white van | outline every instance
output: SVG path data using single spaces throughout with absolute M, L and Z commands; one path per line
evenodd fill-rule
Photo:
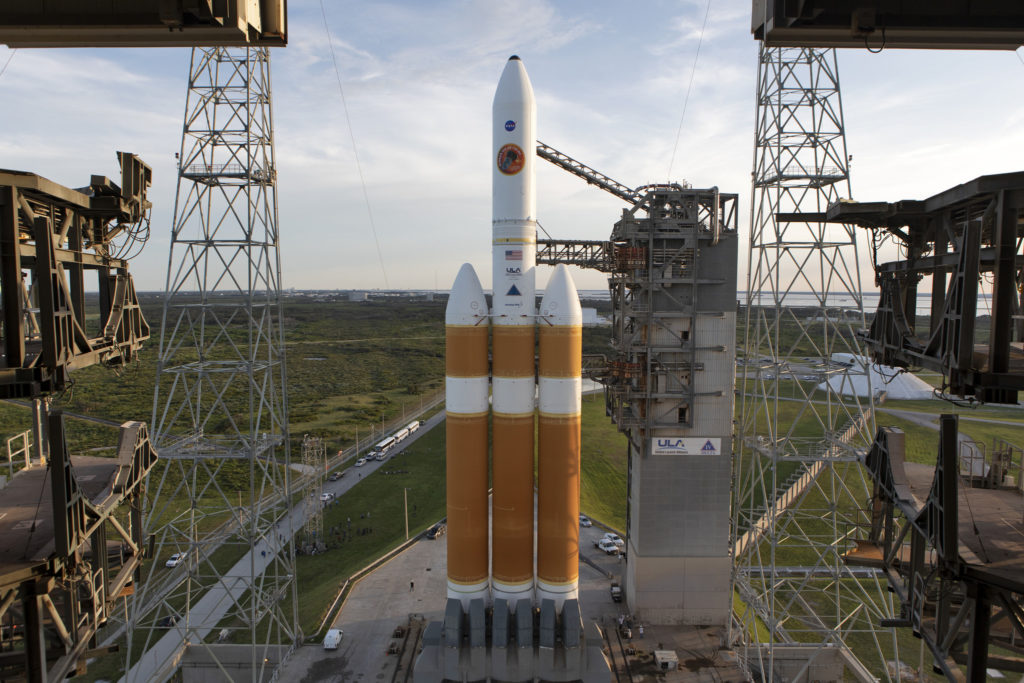
M 343 630 L 339 629 L 329 629 L 323 641 L 323 648 L 326 650 L 333 650 L 337 649 L 344 635 Z

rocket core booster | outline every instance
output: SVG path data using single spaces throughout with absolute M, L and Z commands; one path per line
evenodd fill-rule
M 535 330 L 536 185 L 534 172 L 536 107 L 532 86 L 522 62 L 515 56 L 509 59 L 498 82 L 492 109 L 492 272 L 493 291 L 492 388 L 493 482 L 492 505 L 492 596 L 513 602 L 521 598 L 532 598 L 534 584 L 533 539 L 534 486 Z
M 487 577 L 487 311 L 478 279 L 470 264 L 464 264 L 452 288 L 446 313 L 448 576 L 448 597 L 460 599 L 467 610 L 472 599 L 486 596 L 489 584 L 492 599 L 507 599 L 510 607 L 520 600 L 535 601 L 553 598 L 559 611 L 564 600 L 577 598 L 581 360 L 581 312 L 577 292 L 567 267 L 558 265 L 548 284 L 539 317 L 536 308 L 535 102 L 531 82 L 521 61 L 515 55 L 507 61 L 493 101 L 492 184 L 492 241 L 493 297 L 489 318 L 491 323 L 491 396 L 492 486 L 490 540 L 491 562 Z M 538 326 L 540 330 L 539 447 L 536 560 L 534 549 L 534 464 L 538 366 L 535 355 Z

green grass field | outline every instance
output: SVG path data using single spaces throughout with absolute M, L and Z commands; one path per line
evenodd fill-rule
M 604 394 L 591 394 L 583 397 L 582 408 L 582 425 L 581 485 L 580 502 L 582 512 L 605 524 L 621 531 L 625 531 L 627 448 L 627 441 L 605 414 Z
M 444 423 L 421 437 L 401 454 L 393 457 L 372 474 L 362 477 L 359 483 L 325 510 L 324 526 L 330 548 L 325 554 L 298 556 L 296 566 L 300 599 L 299 612 L 303 633 L 310 634 L 315 631 L 344 580 L 372 561 L 405 541 L 405 524 L 403 490 L 408 488 L 409 532 L 414 536 L 445 516 L 445 450 Z M 345 477 L 361 477 L 359 468 L 350 468 Z M 401 474 L 384 474 L 394 470 L 408 470 Z M 337 534 L 329 533 L 337 527 Z

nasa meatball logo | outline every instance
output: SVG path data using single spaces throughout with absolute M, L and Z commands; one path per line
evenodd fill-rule
M 497 155 L 497 167 L 500 172 L 506 175 L 515 175 L 521 171 L 525 162 L 525 156 L 522 149 L 518 145 L 512 144 L 507 144 L 501 147 Z
M 513 132 L 516 127 L 516 122 L 512 120 L 505 121 L 504 127 L 507 132 Z

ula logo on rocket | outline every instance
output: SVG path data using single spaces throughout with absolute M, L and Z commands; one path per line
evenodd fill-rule
M 516 126 L 516 122 L 512 120 L 507 120 L 504 125 L 506 131 L 511 132 L 515 130 Z

